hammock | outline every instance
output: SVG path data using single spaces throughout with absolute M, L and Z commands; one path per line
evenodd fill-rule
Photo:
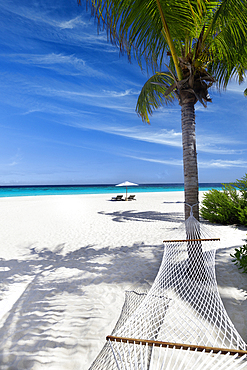
M 195 219 L 191 210 L 191 215 L 176 232 L 176 240 L 165 240 L 163 259 L 157 276 L 149 292 L 134 310 L 126 315 L 126 310 L 120 325 L 115 326 L 112 336 L 108 336 L 106 345 L 107 357 L 111 359 L 106 368 L 102 356 L 91 366 L 90 370 L 102 369 L 113 370 L 126 370 L 209 369 L 247 369 L 246 357 L 247 353 L 245 343 L 238 333 L 225 310 L 218 291 L 215 273 L 215 250 L 219 239 L 211 236 L 204 226 Z

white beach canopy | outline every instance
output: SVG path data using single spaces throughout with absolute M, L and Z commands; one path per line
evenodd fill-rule
M 138 186 L 138 184 L 127 181 L 124 182 L 116 185 L 117 186 L 126 187 L 126 201 L 127 199 L 127 190 L 128 186 Z

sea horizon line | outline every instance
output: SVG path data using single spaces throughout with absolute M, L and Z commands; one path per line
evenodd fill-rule
M 98 187 L 96 186 L 103 187 L 107 187 L 116 186 L 116 184 L 114 183 L 92 183 L 88 184 L 4 184 L 0 185 L 0 188 L 4 188 L 9 187 L 9 188 L 20 187 L 18 188 L 24 187 L 22 188 L 31 187 L 82 187 Z M 136 185 L 141 186 L 173 186 L 171 185 L 180 186 L 184 186 L 184 182 L 155 182 L 153 183 L 139 183 Z M 199 182 L 199 186 L 208 185 L 218 185 L 229 184 L 229 182 Z

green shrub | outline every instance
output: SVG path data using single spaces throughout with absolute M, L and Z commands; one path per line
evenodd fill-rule
M 241 224 L 247 226 L 247 173 L 242 179 L 230 184 L 224 184 L 221 191 L 214 189 L 205 194 L 200 211 L 201 216 L 206 219 L 213 223 L 230 224 Z
M 242 246 L 244 247 L 236 248 L 235 249 L 235 253 L 230 255 L 233 259 L 234 264 L 238 266 L 238 269 L 243 270 L 240 272 L 247 273 L 247 244 L 246 244 Z
M 239 199 L 239 204 L 238 209 L 239 219 L 240 223 L 246 226 L 247 226 L 247 174 L 245 174 L 245 176 L 240 180 L 236 180 L 235 186 L 238 188 L 240 194 Z
M 241 194 L 241 197 L 243 201 L 246 201 L 246 206 L 247 204 L 247 174 L 245 174 L 245 175 L 242 179 L 238 180 L 237 179 L 235 184 L 234 184 L 239 190 Z
M 240 224 L 245 225 L 243 226 L 247 226 L 247 206 L 240 208 L 239 211 L 239 220 Z
M 215 189 L 211 189 L 205 196 L 202 202 L 202 206 L 200 211 L 203 218 L 208 220 L 213 223 L 230 224 L 238 223 L 237 211 L 237 205 L 235 201 L 230 198 L 228 193 L 224 191 L 219 191 Z

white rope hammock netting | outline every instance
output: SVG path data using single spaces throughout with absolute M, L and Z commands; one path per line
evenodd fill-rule
M 176 240 L 164 241 L 164 250 L 163 259 L 155 281 L 147 294 L 141 294 L 137 292 L 128 292 L 124 307 L 112 335 L 107 337 L 108 341 L 92 365 L 89 370 L 160 370 L 215 369 L 219 370 L 230 369 L 247 369 L 246 350 L 246 344 L 237 332 L 224 307 L 218 291 L 215 273 L 215 251 L 220 239 L 212 238 L 204 226 L 196 220 L 192 214 L 176 232 Z

